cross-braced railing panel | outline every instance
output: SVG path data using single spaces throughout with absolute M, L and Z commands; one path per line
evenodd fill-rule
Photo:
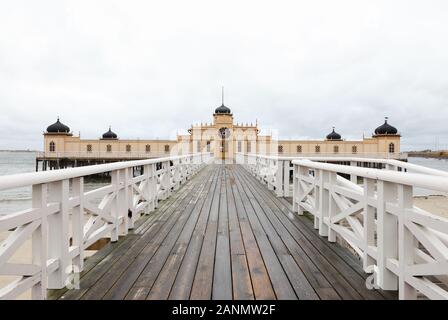
M 294 171 L 293 209 L 300 214 L 306 211 L 314 216 L 314 224 L 320 235 L 327 237 L 329 242 L 335 242 L 337 238 L 344 240 L 362 259 L 364 270 L 369 273 L 373 273 L 376 287 L 386 290 L 399 290 L 399 297 L 403 299 L 416 299 L 418 293 L 432 299 L 448 299 L 448 219 L 433 214 L 414 206 L 412 188 L 419 187 L 448 192 L 448 179 L 444 177 L 370 169 L 320 163 L 304 160 L 293 161 Z M 364 181 L 361 186 L 344 177 L 353 173 Z
M 6 236 L 0 244 L 0 277 L 10 281 L 0 288 L 0 299 L 12 299 L 20 296 L 31 288 L 31 297 L 37 299 L 46 298 L 46 289 L 59 289 L 71 284 L 72 277 L 82 272 L 86 249 L 100 239 L 107 238 L 114 242 L 118 240 L 119 236 L 125 236 L 139 217 L 154 210 L 159 200 L 166 198 L 186 180 L 197 172 L 209 158 L 209 154 L 190 155 L 110 164 L 45 172 L 0 177 L 0 190 L 4 190 L 27 186 L 32 187 L 32 208 L 23 211 L 11 213 L 0 217 L 0 233 Z M 109 173 L 112 181 L 108 184 L 89 191 L 84 190 L 84 178 L 91 174 Z M 30 246 L 31 255 L 27 261 L 16 262 L 15 255 L 23 246 Z

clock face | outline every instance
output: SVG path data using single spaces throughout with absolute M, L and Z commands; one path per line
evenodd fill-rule
M 224 139 L 229 137 L 230 135 L 230 130 L 228 128 L 224 127 L 223 127 L 219 129 L 218 133 L 220 137 Z

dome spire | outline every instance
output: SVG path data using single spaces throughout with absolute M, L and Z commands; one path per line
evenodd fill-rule
M 231 110 L 227 107 L 224 104 L 224 86 L 222 86 L 221 89 L 221 96 L 222 102 L 221 106 L 215 109 L 215 114 L 231 114 Z
M 388 118 L 389 117 L 385 116 L 385 120 L 384 124 L 375 129 L 374 135 L 398 135 L 398 130 L 394 127 L 389 124 L 388 123 Z
M 336 132 L 335 131 L 335 126 L 332 127 L 332 132 L 327 135 L 326 138 L 328 140 L 334 140 L 338 141 L 342 140 L 342 139 L 341 135 Z

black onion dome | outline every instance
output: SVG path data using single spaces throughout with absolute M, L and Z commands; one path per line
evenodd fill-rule
M 387 123 L 388 119 L 386 116 L 384 124 L 375 129 L 375 134 L 378 135 L 396 135 L 398 132 L 398 130 L 394 127 Z
M 326 138 L 328 140 L 342 140 L 341 135 L 335 132 L 334 127 L 333 128 L 332 132 L 327 135 Z
M 50 133 L 68 133 L 70 132 L 70 128 L 62 123 L 60 122 L 59 117 L 58 117 L 56 122 L 53 124 L 47 127 L 47 132 Z
M 102 135 L 102 139 L 118 139 L 118 138 L 117 134 L 111 131 L 111 127 L 109 127 L 109 130 L 105 133 Z
M 215 109 L 215 113 L 218 114 L 231 114 L 231 110 L 223 104 L 222 105 Z

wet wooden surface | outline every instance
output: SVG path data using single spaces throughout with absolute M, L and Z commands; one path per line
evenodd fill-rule
M 160 204 L 158 209 L 143 219 L 137 228 L 130 234 L 116 243 L 107 245 L 86 261 L 86 266 L 81 276 L 80 290 L 61 290 L 52 292 L 50 297 L 62 299 L 237 299 L 241 300 L 258 299 L 395 299 L 395 294 L 367 289 L 365 282 L 367 276 L 363 271 L 358 260 L 347 250 L 320 237 L 313 228 L 310 220 L 292 213 L 287 199 L 277 197 L 240 165 L 209 165 Z

